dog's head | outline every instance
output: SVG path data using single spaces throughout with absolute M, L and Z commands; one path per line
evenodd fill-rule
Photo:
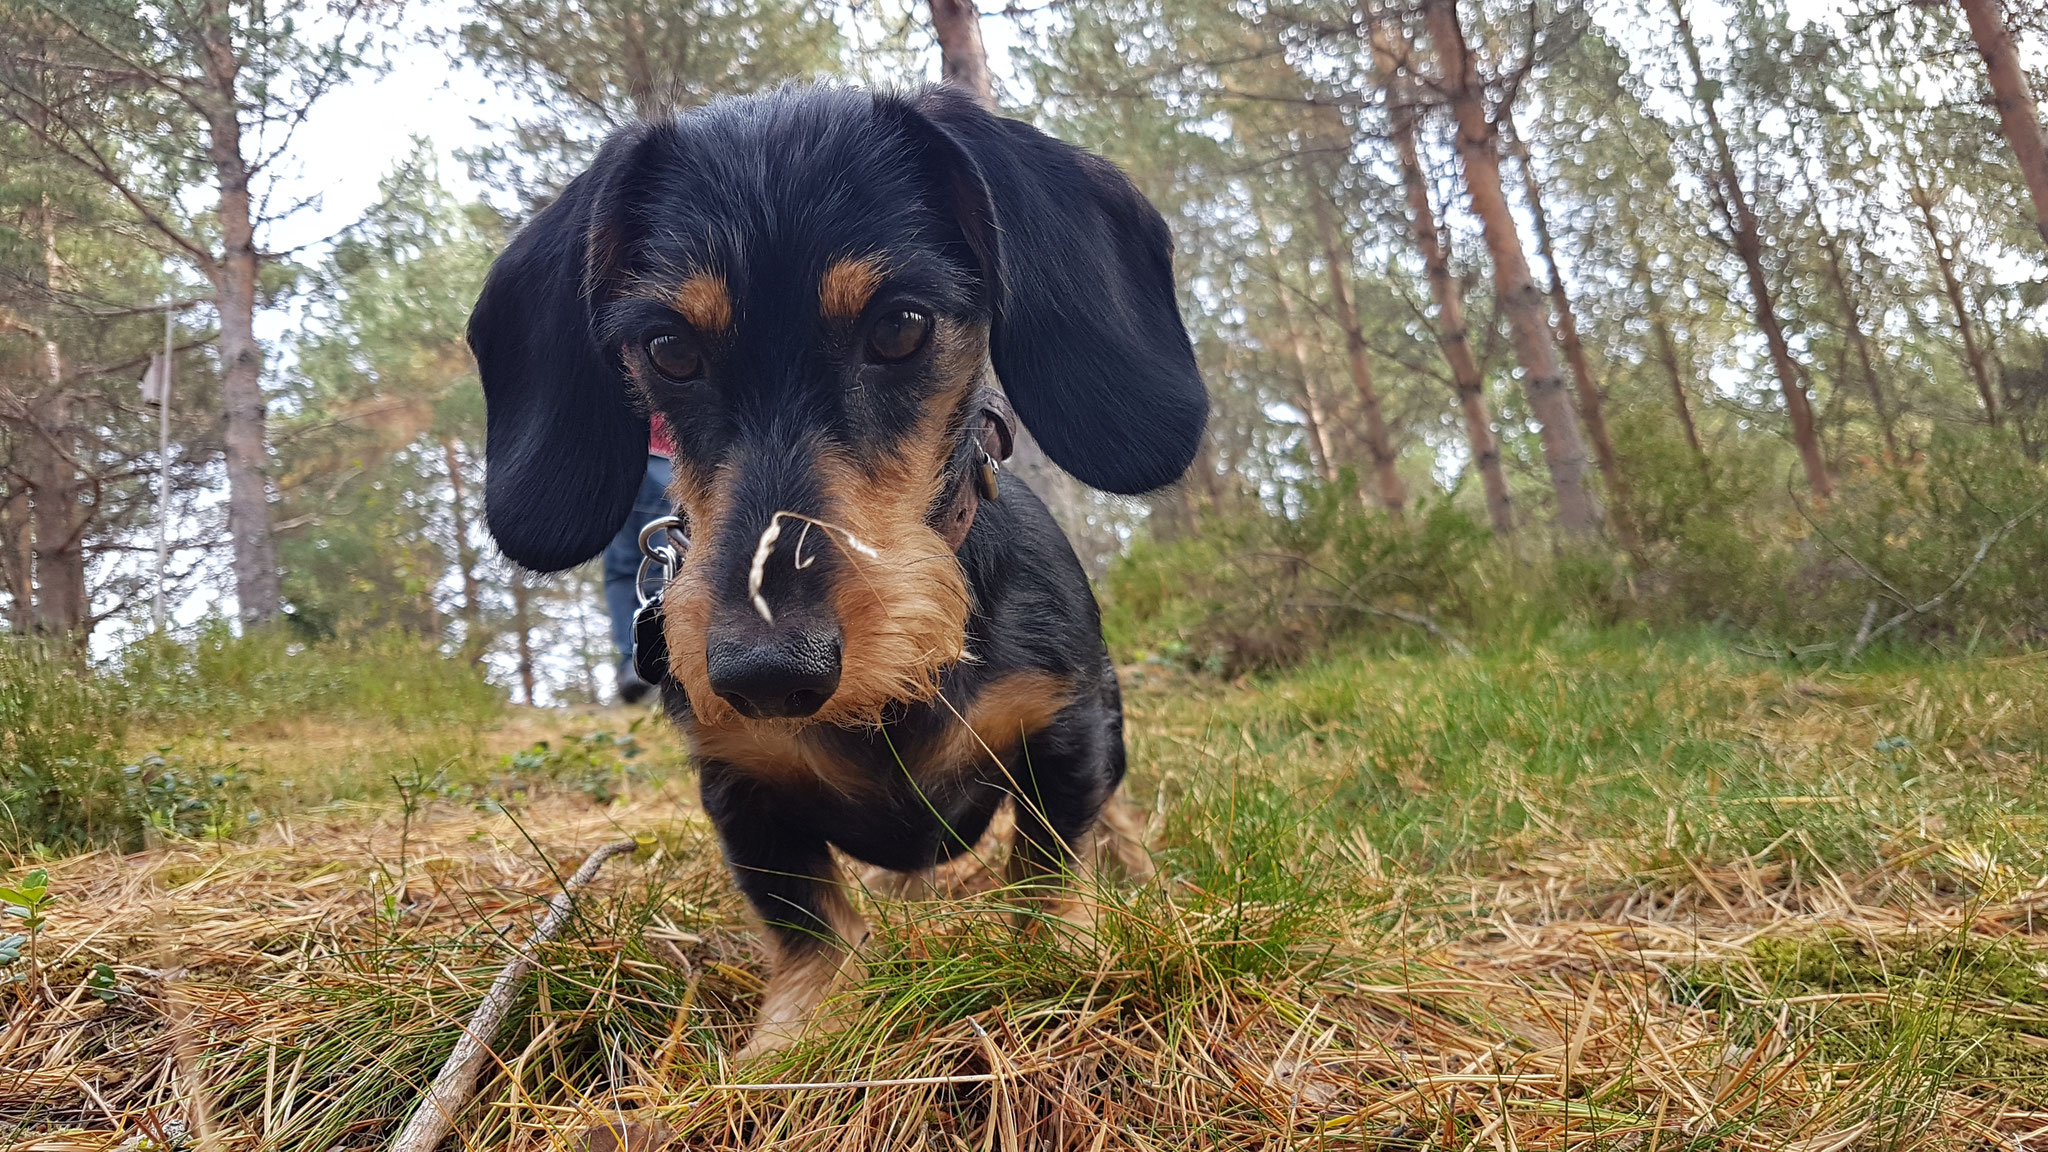
M 673 429 L 676 500 L 693 545 L 668 602 L 669 661 L 701 721 L 802 717 L 846 725 L 876 720 L 887 702 L 930 698 L 940 670 L 961 656 L 968 603 L 962 572 L 940 527 L 959 466 L 979 427 L 988 364 L 1047 456 L 1086 483 L 1121 494 L 1147 491 L 1176 480 L 1193 457 L 1207 404 L 1175 302 L 1168 230 L 1157 213 L 1113 165 L 940 88 L 909 96 L 794 88 L 623 131 L 514 241 L 493 267 L 469 327 L 488 403 L 487 519 L 504 553 L 530 569 L 561 570 L 598 554 L 627 516 L 642 476 L 650 407 Z

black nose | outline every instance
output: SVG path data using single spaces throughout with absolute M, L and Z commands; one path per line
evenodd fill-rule
M 801 718 L 817 713 L 836 690 L 840 677 L 841 642 L 836 630 L 790 630 L 757 640 L 713 639 L 707 652 L 710 685 L 715 693 L 743 715 L 752 718 Z

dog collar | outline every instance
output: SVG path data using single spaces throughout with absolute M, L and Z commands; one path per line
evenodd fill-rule
M 949 468 L 951 493 L 934 525 L 952 550 L 958 552 L 970 531 L 981 501 L 997 498 L 997 475 L 1001 462 L 1010 458 L 1014 444 L 1009 406 L 998 393 L 986 392 L 975 398 L 976 410 L 967 423 L 960 448 L 955 452 L 953 465 Z

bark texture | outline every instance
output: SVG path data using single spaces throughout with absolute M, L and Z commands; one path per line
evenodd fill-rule
M 1598 534 L 1603 514 L 1587 480 L 1587 453 L 1559 363 L 1553 334 L 1544 315 L 1546 302 L 1534 283 L 1502 184 L 1498 132 L 1485 107 L 1476 61 L 1467 46 L 1455 0 L 1428 0 L 1427 15 L 1433 45 L 1443 73 L 1442 81 L 1457 122 L 1456 145 L 1473 209 L 1480 218 L 1493 267 L 1496 297 L 1509 325 L 1511 341 L 1524 373 L 1523 384 L 1532 413 L 1541 426 L 1541 441 L 1557 502 L 1558 526 L 1566 535 L 1586 537 Z
M 1369 2 L 1361 4 L 1372 37 L 1376 76 L 1387 103 L 1391 135 L 1402 176 L 1412 237 L 1423 261 L 1436 314 L 1434 334 L 1450 374 L 1453 391 L 1458 398 L 1474 469 L 1480 474 L 1490 525 L 1497 536 L 1512 536 L 1515 526 L 1512 498 L 1506 483 L 1498 445 L 1492 431 L 1482 375 L 1470 346 L 1461 285 L 1451 270 L 1446 243 L 1439 229 L 1419 151 L 1417 103 L 1402 70 L 1395 36 Z
M 1372 376 L 1363 330 L 1354 301 L 1350 278 L 1351 252 L 1340 240 L 1330 205 L 1318 189 L 1310 192 L 1334 307 L 1345 336 L 1348 368 L 1365 423 L 1365 443 L 1372 460 L 1379 502 L 1395 519 L 1402 516 L 1408 494 L 1397 470 L 1397 455 Z
M 1735 251 L 1744 265 L 1756 322 L 1766 339 L 1773 370 L 1785 401 L 1793 435 L 1813 495 L 1823 500 L 1832 496 L 1834 486 L 1826 465 L 1809 396 L 1776 311 L 1776 303 L 1763 262 L 1764 245 L 1760 223 L 1744 190 L 1724 125 L 1719 116 L 1716 99 L 1706 79 L 1698 47 L 1681 0 L 1672 0 L 1682 47 L 1693 77 L 1696 101 L 1708 125 L 1716 167 L 1709 186 L 1717 208 L 1731 234 Z
M 980 28 L 978 11 L 971 0 L 929 0 L 933 31 L 941 47 L 943 79 L 970 91 L 985 107 L 995 108 L 992 85 Z
M 1500 120 L 1510 128 L 1510 139 L 1524 178 L 1525 192 L 1539 252 L 1550 274 L 1546 291 L 1552 304 L 1557 339 L 1571 371 L 1582 420 L 1610 499 L 1616 505 L 1615 526 L 1626 536 L 1630 532 L 1624 511 L 1629 505 L 1629 486 L 1607 428 L 1604 409 L 1605 395 L 1595 378 L 1578 329 L 1574 308 L 1563 279 L 1539 181 L 1526 143 L 1512 129 L 1512 122 L 1504 109 Z
M 280 577 L 271 526 L 265 407 L 261 386 L 262 354 L 253 329 L 261 259 L 254 243 L 254 215 L 248 166 L 243 151 L 236 83 L 240 65 L 223 15 L 215 17 L 201 32 L 201 60 L 208 84 L 203 108 L 208 124 L 208 153 L 219 189 L 220 254 L 209 270 L 220 324 L 225 460 L 229 486 L 228 527 L 232 542 L 239 617 L 244 623 L 259 624 L 275 620 L 282 612 Z
M 1977 50 L 1985 63 L 1994 106 L 2035 205 L 2037 231 L 2048 246 L 2048 138 L 2044 136 L 2035 100 L 2012 37 L 2003 20 L 1998 0 L 1960 0 Z

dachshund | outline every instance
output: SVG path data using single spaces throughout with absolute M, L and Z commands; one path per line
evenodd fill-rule
M 664 706 L 686 736 L 730 873 L 766 930 L 771 970 L 747 1057 L 797 1040 L 835 987 L 857 976 L 866 927 L 843 887 L 832 849 L 890 872 L 919 873 L 971 848 L 1006 799 L 1018 820 L 1008 876 L 1028 893 L 1060 878 L 1126 772 L 1121 700 L 1089 581 L 1061 530 L 1032 490 L 995 466 L 1012 445 L 1011 409 L 1053 462 L 1097 490 L 1136 495 L 1176 482 L 1194 458 L 1208 402 L 1177 304 L 1169 230 L 1159 213 L 1116 166 L 941 86 L 905 94 L 794 86 L 623 129 L 511 242 L 490 270 L 467 331 L 487 401 L 486 520 L 503 554 L 531 571 L 561 571 L 597 555 L 627 516 L 641 476 L 651 412 L 673 430 L 673 497 L 691 544 L 666 588 L 652 647 L 665 647 Z

